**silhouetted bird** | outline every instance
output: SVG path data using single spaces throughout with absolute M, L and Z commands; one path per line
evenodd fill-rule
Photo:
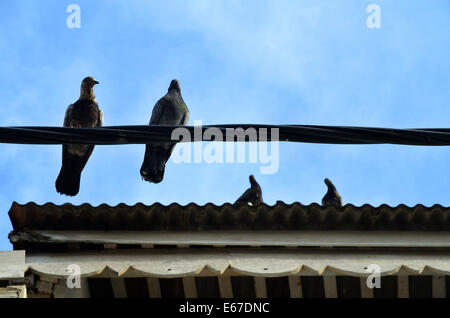
M 263 202 L 261 187 L 259 185 L 256 181 L 253 175 L 249 175 L 249 180 L 251 185 L 250 188 L 245 191 L 237 200 L 234 204 L 246 204 L 254 206 L 259 204 Z
M 80 184 L 81 173 L 93 151 L 95 145 L 69 144 L 63 144 L 62 149 L 62 166 L 55 185 L 57 192 L 70 196 L 78 195 Z M 79 99 L 73 104 L 69 105 L 66 111 L 64 121 L 64 127 L 81 128 L 101 127 L 103 123 L 103 113 L 99 108 L 94 93 L 93 88 L 98 82 L 92 77 L 85 77 L 81 84 L 81 91 Z
M 342 201 L 341 197 L 337 191 L 336 188 L 331 181 L 327 177 L 324 181 L 328 188 L 328 190 L 322 200 L 322 205 L 324 206 L 331 205 L 342 206 Z
M 149 125 L 187 125 L 189 118 L 189 111 L 181 95 L 181 91 L 179 83 L 177 80 L 172 80 L 168 89 L 167 94 L 160 99 L 154 106 Z M 176 144 L 177 143 L 166 143 L 164 144 L 147 144 L 143 163 L 140 170 L 140 173 L 143 179 L 149 182 L 158 183 L 162 181 L 164 176 L 165 166 Z

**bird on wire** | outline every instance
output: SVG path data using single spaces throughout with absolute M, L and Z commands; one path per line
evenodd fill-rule
M 62 144 L 62 166 L 55 184 L 56 189 L 58 193 L 70 196 L 75 196 L 79 193 L 81 174 L 86 164 L 94 149 L 94 145 L 74 144 Z M 99 82 L 90 76 L 83 79 L 81 86 L 80 98 L 74 103 L 68 106 L 65 114 L 64 123 L 64 127 L 75 128 L 86 128 L 101 127 L 103 124 L 103 112 L 99 109 L 93 88 Z
M 183 99 L 181 93 L 180 85 L 178 80 L 174 79 L 171 82 L 167 93 L 155 104 L 149 124 L 150 125 L 170 125 L 185 126 L 188 122 L 190 113 L 188 108 Z M 172 143 L 154 144 L 147 144 L 146 147 L 144 158 L 140 171 L 141 177 L 146 181 L 153 183 L 160 183 L 163 179 L 165 170 L 165 166 L 177 142 Z
M 241 204 L 245 204 L 253 206 L 255 206 L 261 203 L 263 203 L 262 193 L 260 185 L 257 183 L 253 175 L 250 175 L 249 178 L 250 184 L 251 186 L 238 198 L 234 204 L 241 205 Z
M 342 206 L 342 199 L 333 183 L 332 183 L 330 179 L 326 178 L 325 177 L 324 182 L 328 188 L 327 192 L 323 198 L 322 201 L 322 205 L 325 206 L 333 205 L 338 206 Z

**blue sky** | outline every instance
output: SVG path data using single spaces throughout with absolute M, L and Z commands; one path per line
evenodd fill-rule
M 66 107 L 77 99 L 82 78 L 92 74 L 100 83 L 95 90 L 99 104 L 105 115 L 105 125 L 147 124 L 154 104 L 166 91 L 171 79 L 176 78 L 180 81 L 183 96 L 191 112 L 190 123 L 200 119 L 205 124 L 241 123 L 347 125 L 405 128 L 449 127 L 450 109 L 450 36 L 450 3 L 446 0 L 424 1 L 361 1 L 266 1 L 262 0 L 170 1 L 159 2 L 127 1 L 54 1 L 41 2 L 29 1 L 0 1 L 0 93 L 1 107 L 0 126 L 31 125 L 61 126 Z M 345 203 L 378 205 L 385 203 L 394 206 L 401 203 L 450 206 L 450 147 L 420 147 L 385 145 L 358 146 L 280 143 L 280 171 L 270 175 L 261 175 L 259 164 L 177 164 L 169 160 L 163 182 L 157 185 L 143 182 L 139 174 L 144 152 L 144 145 L 97 146 L 83 173 L 80 194 L 74 198 L 59 195 L 53 187 L 61 165 L 61 146 L 41 146 L 0 144 L 0 250 L 12 249 L 6 236 L 12 228 L 7 213 L 12 202 L 65 203 L 117 204 L 191 202 L 199 204 L 233 202 L 248 186 L 248 174 L 254 174 L 262 189 L 265 202 L 272 205 L 277 201 L 310 203 L 320 201 L 327 190 L 323 180 L 326 176 L 334 181 Z M 68 29 L 66 7 L 73 2 L 81 7 L 81 29 Z M 366 7 L 373 2 L 381 7 L 381 29 L 368 29 Z

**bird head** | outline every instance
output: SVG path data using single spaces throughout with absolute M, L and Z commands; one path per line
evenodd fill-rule
M 82 82 L 82 87 L 90 88 L 97 84 L 99 84 L 100 83 L 93 78 L 94 77 L 89 76 L 87 77 L 85 77 Z
M 329 178 L 325 178 L 324 181 L 324 182 L 328 187 L 335 188 L 333 184 Z
M 257 183 L 253 175 L 250 175 L 249 178 L 250 184 L 253 185 L 257 184 Z
M 179 92 L 181 91 L 179 81 L 175 79 L 173 79 L 170 84 L 168 91 L 171 91 L 173 89 L 177 90 Z
M 89 76 L 85 78 L 84 78 L 81 85 L 81 90 L 80 97 L 83 99 L 95 99 L 95 98 L 93 90 L 94 85 L 98 84 L 100 83 L 93 78 L 94 77 Z

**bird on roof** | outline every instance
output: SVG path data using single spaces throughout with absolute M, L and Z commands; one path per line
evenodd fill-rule
M 94 145 L 72 144 L 63 144 L 62 149 L 62 166 L 55 184 L 56 189 L 58 193 L 70 196 L 74 196 L 79 193 L 81 174 L 86 164 L 94 149 Z M 75 128 L 86 128 L 101 127 L 103 124 L 103 112 L 99 109 L 93 88 L 99 82 L 90 76 L 83 79 L 81 86 L 80 98 L 74 103 L 69 105 L 65 113 L 64 123 L 64 127 Z
M 342 206 L 342 199 L 333 183 L 332 183 L 330 179 L 326 178 L 325 177 L 324 182 L 328 188 L 328 190 L 322 200 L 322 205 L 325 206 L 331 205 Z
M 253 206 L 257 205 L 263 202 L 261 187 L 260 186 L 256 181 L 253 175 L 250 175 L 249 178 L 250 184 L 251 186 L 238 198 L 234 204 L 245 204 Z
M 171 82 L 167 92 L 162 98 L 158 100 L 153 109 L 152 115 L 150 120 L 149 125 L 172 125 L 183 126 L 188 123 L 190 113 L 182 97 L 179 81 L 175 79 L 171 81 Z M 164 176 L 166 162 L 167 162 L 176 144 L 177 143 L 166 143 L 162 144 L 147 144 L 143 162 L 140 171 L 141 177 L 146 181 L 153 183 L 158 183 L 162 181 Z

